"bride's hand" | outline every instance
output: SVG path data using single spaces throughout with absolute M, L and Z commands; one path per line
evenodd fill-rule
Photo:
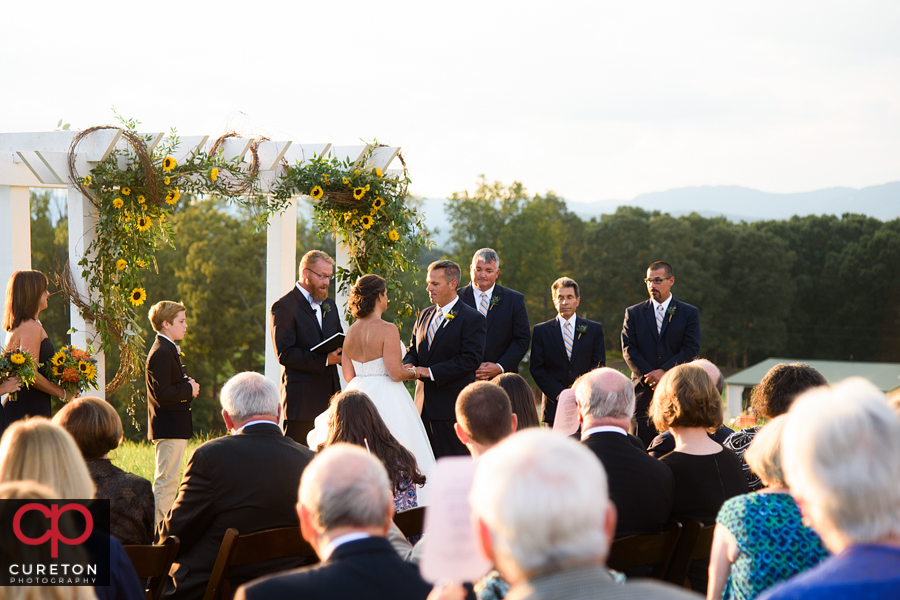
M 416 380 L 418 377 L 418 375 L 415 367 L 411 365 L 404 365 L 405 375 L 405 380 Z

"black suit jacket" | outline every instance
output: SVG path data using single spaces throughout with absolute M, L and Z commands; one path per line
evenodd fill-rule
M 530 327 L 523 295 L 516 291 L 495 284 L 486 320 L 487 332 L 482 362 L 491 362 L 501 365 L 505 373 L 517 373 L 519 365 L 526 353 L 531 339 Z M 457 292 L 461 300 L 477 310 L 475 292 L 471 283 Z
M 311 421 L 328 408 L 329 399 L 341 389 L 336 365 L 326 366 L 327 356 L 309 351 L 316 345 L 342 330 L 337 305 L 330 297 L 321 304 L 324 312 L 326 306 L 331 307 L 323 314 L 321 329 L 312 307 L 296 285 L 290 291 L 272 305 L 270 316 L 270 326 L 273 344 L 278 361 L 282 366 L 281 390 L 284 419 Z
M 363 598 L 373 600 L 425 600 L 432 587 L 423 580 L 416 566 L 402 561 L 386 538 L 372 537 L 350 542 L 337 547 L 327 560 L 315 566 L 266 577 L 238 589 L 234 600 L 269 600 L 293 598 L 305 600 L 357 600 Z
M 179 537 L 181 544 L 164 593 L 169 598 L 202 598 L 226 529 L 233 527 L 243 534 L 281 527 L 300 526 L 296 511 L 299 483 L 302 472 L 314 456 L 313 452 L 283 435 L 276 423 L 265 423 L 247 426 L 240 433 L 215 439 L 201 445 L 191 455 L 174 506 L 158 529 L 159 539 L 172 534 Z M 229 569 L 228 579 L 236 584 L 280 570 L 297 567 L 302 563 L 300 559 L 280 559 Z
M 486 320 L 478 311 L 458 300 L 450 313 L 455 315 L 452 320 L 446 318 L 436 333 L 431 348 L 427 343 L 427 329 L 437 308 L 433 305 L 421 311 L 414 327 L 411 343 L 403 360 L 404 364 L 430 368 L 435 381 L 423 378 L 424 394 L 423 414 L 433 420 L 455 421 L 455 401 L 461 390 L 467 385 L 475 381 L 475 372 L 482 362 L 486 331 Z
M 626 309 L 621 339 L 624 359 L 631 370 L 636 397 L 636 414 L 644 414 L 652 399 L 653 391 L 642 379 L 645 374 L 657 369 L 668 370 L 677 365 L 689 362 L 698 356 L 701 340 L 699 311 L 696 307 L 672 298 L 668 310 L 675 313 L 665 315 L 661 331 L 657 332 L 656 321 L 652 301 L 648 300 L 630 307 Z
M 674 479 L 671 470 L 663 463 L 649 456 L 647 452 L 636 447 L 628 437 L 617 432 L 599 432 L 589 436 L 583 442 L 601 461 L 607 474 L 610 498 L 616 506 L 618 515 L 616 530 L 616 538 L 632 535 L 661 532 L 671 516 L 674 490 Z
M 571 360 L 567 357 L 560 324 L 556 317 L 534 327 L 530 360 L 530 371 L 543 396 L 541 420 L 552 426 L 554 422 L 558 397 L 563 390 L 569 388 L 578 377 L 596 368 L 605 366 L 605 343 L 603 329 L 600 323 L 581 318 L 576 316 L 575 328 Z M 587 332 L 578 333 L 578 328 L 587 327 Z
M 192 435 L 192 422 L 190 404 L 192 400 L 192 388 L 184 373 L 179 353 L 174 343 L 157 335 L 148 355 L 146 366 L 146 382 L 148 405 L 148 438 L 152 440 L 163 439 L 189 439 Z

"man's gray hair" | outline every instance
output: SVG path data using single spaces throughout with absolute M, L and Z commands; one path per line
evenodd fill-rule
M 501 572 L 534 572 L 605 561 L 610 546 L 604 527 L 609 500 L 606 474 L 601 463 L 588 448 L 560 434 L 531 427 L 507 438 L 479 459 L 470 496 L 474 516 L 479 517 L 490 532 L 496 561 Z
M 900 418 L 887 402 L 884 394 L 863 378 L 850 378 L 831 388 L 815 388 L 801 395 L 792 405 L 782 436 L 782 465 L 790 491 L 801 500 L 803 510 L 820 534 L 829 529 L 820 526 L 827 523 L 842 534 L 851 544 L 872 543 L 888 536 L 900 536 Z
M 595 418 L 625 418 L 630 419 L 634 413 L 635 405 L 635 398 L 633 385 L 630 379 L 617 370 L 603 366 L 590 372 L 580 378 L 574 389 L 580 413 L 585 416 L 589 414 Z
M 496 263 L 498 269 L 500 265 L 500 261 L 498 253 L 494 250 L 490 248 L 481 248 L 474 253 L 471 263 L 473 267 L 479 259 L 486 263 Z
M 234 421 L 240 422 L 256 415 L 265 415 L 276 417 L 280 403 L 280 396 L 277 386 L 261 374 L 254 372 L 242 372 L 230 378 L 222 388 L 220 394 L 220 403 Z
M 711 376 L 720 395 L 723 393 L 724 387 L 724 377 L 720 369 L 713 363 L 707 359 L 697 358 L 692 363 L 702 367 Z
M 382 463 L 359 446 L 338 442 L 326 448 L 313 459 L 302 474 L 299 491 L 299 503 L 309 511 L 318 534 L 340 527 L 379 527 L 385 525 L 394 501 L 387 472 Z

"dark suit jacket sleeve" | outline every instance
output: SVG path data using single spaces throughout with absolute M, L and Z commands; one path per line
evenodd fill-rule
M 509 345 L 498 361 L 505 372 L 517 372 L 519 365 L 526 353 L 531 339 L 531 333 L 526 309 L 523 296 L 519 294 L 508 294 L 515 298 L 515 305 L 512 310 L 513 314 L 513 337 Z
M 456 318 L 461 320 L 462 329 L 459 353 L 449 360 L 429 365 L 435 384 L 442 385 L 448 381 L 457 379 L 468 374 L 474 374 L 480 365 L 483 356 L 486 332 L 486 321 L 482 315 L 473 309 L 466 311 L 460 310 Z
M 637 310 L 633 307 L 626 310 L 621 339 L 622 343 L 623 358 L 635 376 L 641 377 L 654 370 L 654 369 L 641 353 L 638 347 L 637 316 Z
M 604 332 L 601 324 L 597 323 L 597 328 L 599 329 L 598 333 L 594 337 L 592 348 L 591 370 L 606 366 L 605 341 Z
M 204 534 L 209 527 L 215 513 L 212 509 L 217 493 L 217 485 L 204 452 L 200 449 L 191 455 L 175 502 L 170 512 L 159 527 L 159 540 L 172 534 L 180 539 L 179 556 L 192 547 Z
M 696 308 L 679 302 L 679 309 L 684 310 L 687 318 L 685 329 L 680 351 L 664 363 L 660 368 L 667 371 L 675 366 L 689 362 L 696 358 L 699 354 L 701 339 L 699 312 L 700 311 Z
M 546 366 L 545 346 L 553 342 L 548 339 L 548 332 L 554 331 L 550 326 L 538 326 L 534 327 L 529 369 L 535 382 L 543 394 L 555 401 L 566 387 L 551 375 Z
M 273 343 L 278 361 L 282 366 L 298 371 L 314 373 L 323 373 L 327 367 L 327 356 L 313 352 L 309 348 L 316 344 L 307 344 L 302 340 L 298 339 L 296 326 L 293 312 L 286 300 L 282 299 L 272 304 L 271 315 Z
M 169 404 L 192 400 L 192 388 L 189 381 L 185 379 L 173 350 L 161 344 L 159 348 L 149 356 L 147 366 L 149 387 L 154 398 L 158 404 Z

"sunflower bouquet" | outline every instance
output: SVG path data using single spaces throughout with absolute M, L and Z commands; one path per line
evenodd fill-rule
M 52 382 L 66 390 L 66 397 L 67 401 L 80 392 L 92 387 L 96 388 L 98 372 L 97 360 L 91 357 L 93 349 L 89 347 L 87 351 L 82 350 L 72 346 L 65 346 L 59 351 L 55 353 L 43 367 L 43 374 Z
M 35 382 L 37 371 L 40 365 L 34 358 L 32 354 L 20 348 L 9 350 L 0 355 L 0 373 L 4 378 L 17 377 L 21 384 L 28 388 Z M 17 400 L 17 393 L 13 392 L 9 394 L 9 400 L 13 401 Z

